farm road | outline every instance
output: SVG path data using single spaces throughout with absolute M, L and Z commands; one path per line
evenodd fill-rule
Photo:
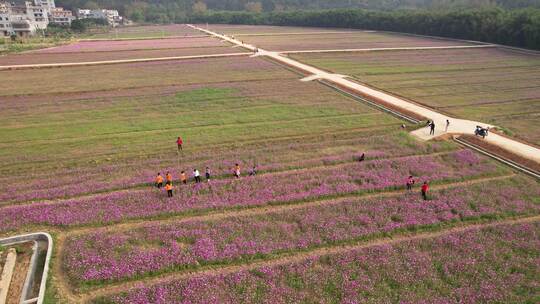
M 428 140 L 445 134 L 460 135 L 466 134 L 473 135 L 477 125 L 478 126 L 494 128 L 494 126 L 480 122 L 455 118 L 435 111 L 434 110 L 374 89 L 346 78 L 349 76 L 330 73 L 309 65 L 305 64 L 284 56 L 278 52 L 273 52 L 264 50 L 252 45 L 243 43 L 239 40 L 191 25 L 187 25 L 193 28 L 215 37 L 243 47 L 254 52 L 256 56 L 266 56 L 276 61 L 305 72 L 312 75 L 303 79 L 306 81 L 319 80 L 317 79 L 326 80 L 370 98 L 381 101 L 394 107 L 399 108 L 426 118 L 434 122 L 436 126 L 435 135 L 431 136 L 429 128 L 421 128 L 411 133 L 422 140 Z M 491 144 L 530 160 L 540 163 L 540 149 L 530 145 L 491 132 L 485 140 Z M 450 127 L 445 131 L 446 120 L 450 120 Z

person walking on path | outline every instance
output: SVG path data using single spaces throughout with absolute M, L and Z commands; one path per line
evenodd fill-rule
M 181 171 L 180 177 L 180 181 L 184 184 L 187 184 L 187 177 L 185 171 Z
M 158 173 L 155 179 L 155 185 L 158 189 L 162 188 L 163 184 L 163 178 L 160 173 Z
M 182 151 L 183 150 L 182 145 L 183 145 L 183 141 L 181 137 L 179 136 L 177 139 L 176 144 L 177 142 L 177 145 L 178 151 Z
M 412 175 L 410 176 L 409 176 L 406 182 L 406 186 L 408 191 L 412 190 L 412 188 L 415 183 L 415 181 Z
M 445 132 L 448 132 L 448 129 L 450 125 L 450 122 L 447 118 L 446 123 Z
M 241 174 L 240 167 L 241 166 L 237 163 L 238 164 L 235 164 L 233 175 L 237 178 L 239 178 Z
M 205 175 L 207 182 L 209 182 L 211 177 L 210 169 L 211 168 L 207 167 L 206 166 Z
M 171 174 L 169 173 L 171 172 L 167 172 L 166 175 L 166 182 L 168 183 L 172 183 L 173 179 Z
M 196 183 L 200 183 L 201 182 L 200 173 L 197 169 L 194 169 L 193 171 L 193 175 Z
M 172 181 L 171 183 L 167 182 L 167 184 L 165 185 L 165 189 L 167 192 L 167 196 L 170 197 L 168 198 L 173 197 L 173 190 Z
M 427 181 L 422 185 L 421 190 L 423 200 L 427 200 L 427 195 L 429 190 L 429 186 Z
M 433 122 L 431 122 L 430 127 L 430 135 L 435 135 L 435 123 Z

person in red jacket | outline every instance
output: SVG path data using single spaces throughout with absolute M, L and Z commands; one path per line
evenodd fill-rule
M 178 137 L 176 143 L 177 143 L 178 151 L 181 151 L 182 149 L 183 141 L 181 137 Z
M 421 188 L 422 196 L 424 200 L 427 200 L 427 194 L 429 190 L 429 187 L 428 182 L 424 182 Z

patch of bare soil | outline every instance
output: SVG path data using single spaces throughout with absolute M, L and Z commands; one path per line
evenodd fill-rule
M 5 260 L 7 256 L 7 250 L 6 250 L 3 248 L 1 248 L 0 251 L 0 276 L 2 273 L 5 262 Z
M 26 243 L 14 246 L 17 251 L 17 257 L 14 271 L 9 290 L 6 304 L 19 304 L 27 274 L 33 252 L 32 247 L 34 243 Z
M 534 161 L 520 156 L 498 147 L 487 142 L 478 137 L 471 135 L 461 135 L 459 139 L 476 146 L 481 148 L 497 156 L 510 160 L 527 168 L 531 170 L 536 172 L 540 172 L 540 164 Z

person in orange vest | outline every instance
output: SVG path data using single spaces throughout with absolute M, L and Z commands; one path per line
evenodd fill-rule
M 177 143 L 178 152 L 179 151 L 183 150 L 182 149 L 183 141 L 181 137 L 179 136 L 177 139 L 176 143 Z
M 240 166 L 237 162 L 237 164 L 235 164 L 234 171 L 233 173 L 236 178 L 239 178 L 241 173 L 240 170 Z
M 173 179 L 171 174 L 169 173 L 171 172 L 167 172 L 166 175 L 166 182 L 168 183 L 172 183 Z
M 155 179 L 155 185 L 159 190 L 163 185 L 163 177 L 159 174 L 161 173 L 158 173 Z
M 425 182 L 424 182 L 421 188 L 422 198 L 425 200 L 427 200 L 427 195 L 429 190 L 429 186 L 427 181 Z
M 165 185 L 165 189 L 167 192 L 167 196 L 169 197 L 173 197 L 173 188 L 172 183 L 169 183 L 169 182 Z
M 180 177 L 180 181 L 184 184 L 187 184 L 187 177 L 184 171 L 181 171 Z

